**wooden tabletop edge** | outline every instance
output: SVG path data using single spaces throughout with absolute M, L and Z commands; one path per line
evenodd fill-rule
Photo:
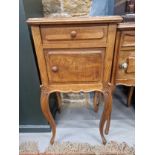
M 87 17 L 53 17 L 49 18 L 45 17 L 39 18 L 28 18 L 26 21 L 27 23 L 31 25 L 32 24 L 63 24 L 67 23 L 65 24 L 74 23 L 107 23 L 105 22 L 114 23 L 118 23 L 122 22 L 123 18 L 120 16 L 89 16 Z
M 119 23 L 118 25 L 118 29 L 122 30 L 127 29 L 135 29 L 135 22 L 126 22 L 122 23 Z

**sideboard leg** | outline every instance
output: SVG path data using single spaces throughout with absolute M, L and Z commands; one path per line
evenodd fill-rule
M 100 122 L 100 129 L 99 127 L 101 137 L 102 139 L 102 143 L 105 144 L 106 144 L 106 140 L 104 136 L 104 133 L 107 134 L 108 134 L 110 126 L 111 115 L 112 107 L 112 86 L 109 82 L 108 84 L 103 91 L 104 99 L 105 100 L 104 103 L 104 110 L 103 110 Z M 105 130 L 105 132 L 103 130 L 105 125 L 106 125 Z
M 100 122 L 100 125 L 99 129 L 102 140 L 102 143 L 105 144 L 106 144 L 106 140 L 104 136 L 103 130 L 106 119 L 105 118 L 105 114 L 106 116 L 105 112 L 105 110 L 102 114 Z
M 99 92 L 95 91 L 94 94 L 93 103 L 94 107 L 94 111 L 97 112 L 98 112 L 99 98 Z
M 129 88 L 128 101 L 127 99 L 128 107 L 132 106 L 131 105 L 131 101 L 134 90 L 134 86 L 132 86 Z
M 107 100 L 108 100 L 107 103 L 108 104 L 107 109 L 107 121 L 105 131 L 106 136 L 109 132 L 110 126 L 111 117 L 112 107 L 112 94 L 110 90 L 110 93 Z
M 57 99 L 58 109 L 59 114 L 61 112 L 62 102 L 61 96 L 60 92 L 56 92 Z
M 50 111 L 49 104 L 49 97 L 50 93 L 48 91 L 44 90 L 43 90 L 41 92 L 41 108 L 43 113 L 45 117 L 49 123 L 52 129 L 52 137 L 50 141 L 51 144 L 55 143 L 54 142 L 55 137 L 56 133 L 56 125 L 52 115 Z

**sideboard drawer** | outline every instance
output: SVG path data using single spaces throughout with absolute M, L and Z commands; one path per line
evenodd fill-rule
M 118 68 L 116 76 L 116 80 L 121 79 L 130 79 L 130 80 L 135 78 L 135 55 L 134 51 L 121 51 L 119 55 L 118 66 Z
M 50 26 L 41 26 L 41 33 L 43 44 L 53 43 L 51 42 L 55 41 L 59 41 L 60 44 L 62 40 L 63 41 L 70 41 L 87 40 L 96 40 L 100 39 L 104 41 L 102 42 L 106 42 L 108 26 L 92 26 L 86 27 L 88 26 L 82 27 L 78 26 L 66 27 L 53 27 L 49 25 Z
M 132 47 L 130 46 L 134 47 L 135 45 L 135 31 L 122 31 L 121 36 L 121 40 L 120 45 L 121 47 L 119 48 L 128 47 Z
M 101 50 L 102 49 L 91 50 L 80 49 L 76 50 L 48 50 L 44 51 L 45 55 L 46 62 L 48 75 L 49 79 L 49 83 L 65 83 L 63 82 L 74 83 L 93 82 L 98 82 L 102 80 L 103 65 L 104 53 L 103 49 Z

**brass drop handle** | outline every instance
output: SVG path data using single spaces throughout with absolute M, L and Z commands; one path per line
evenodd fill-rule
M 75 31 L 71 31 L 71 33 L 70 34 L 72 38 L 75 38 L 77 34 L 77 32 Z
M 124 64 L 123 62 L 120 66 L 121 69 L 127 69 L 128 65 L 126 62 Z
M 52 70 L 53 72 L 57 72 L 58 71 L 58 67 L 56 66 L 52 66 Z

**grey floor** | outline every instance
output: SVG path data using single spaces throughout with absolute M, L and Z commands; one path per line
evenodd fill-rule
M 100 117 L 103 109 L 103 104 L 100 104 L 98 113 L 93 112 L 92 99 L 92 95 L 89 102 L 90 104 L 88 108 L 84 105 L 83 106 L 76 104 L 73 105 L 65 104 L 63 106 L 61 114 L 57 113 L 56 116 L 57 131 L 56 136 L 56 141 L 60 142 L 60 143 L 64 141 L 88 143 L 91 144 L 101 144 L 101 140 L 98 128 L 99 124 Z M 118 87 L 113 96 L 113 108 L 111 120 L 111 125 L 109 135 L 106 136 L 107 141 L 110 141 L 125 142 L 129 144 L 127 145 L 134 146 L 135 125 L 135 121 L 134 109 L 132 105 L 129 109 L 126 104 L 126 96 L 124 92 L 124 87 Z M 44 151 L 45 149 L 49 144 L 51 133 L 20 133 L 20 143 L 28 141 L 34 141 L 38 143 L 40 151 Z

